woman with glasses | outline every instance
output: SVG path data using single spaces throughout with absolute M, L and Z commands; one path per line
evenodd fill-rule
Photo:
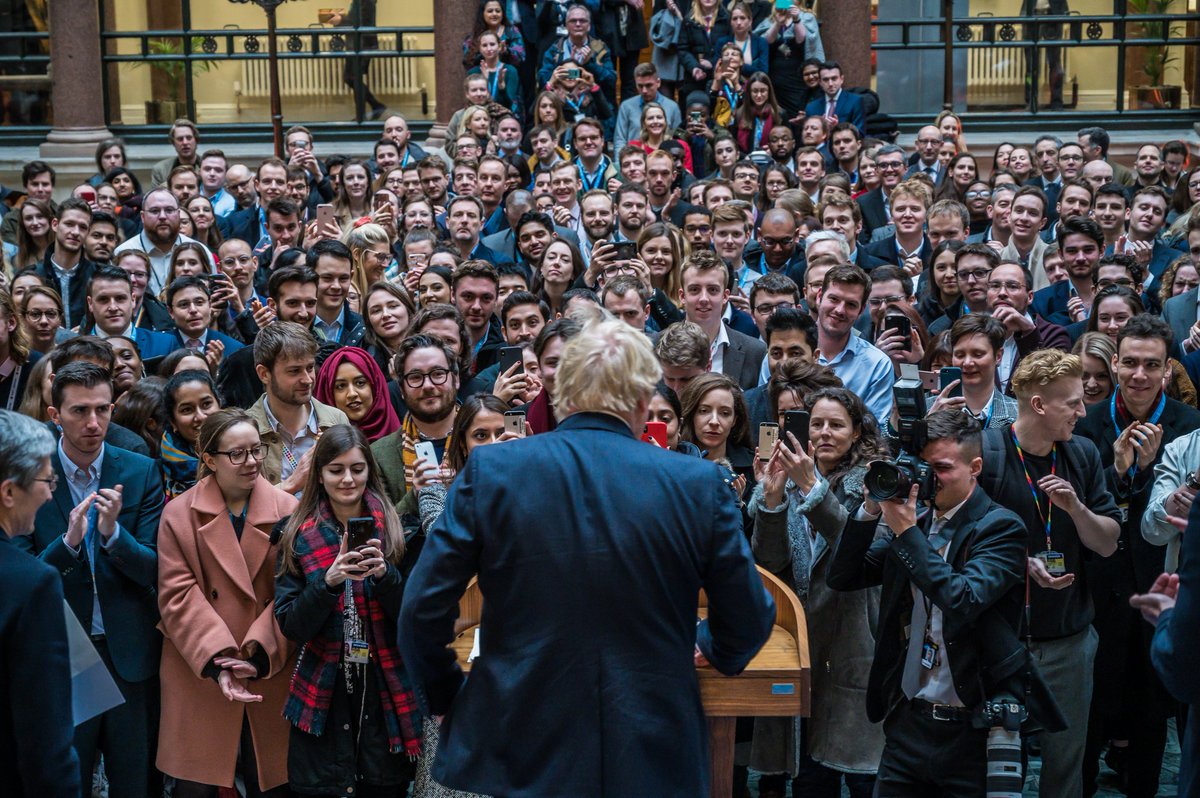
M 401 424 L 389 397 L 386 379 L 376 362 L 368 352 L 358 347 L 348 346 L 337 350 L 326 358 L 317 374 L 314 395 L 318 402 L 335 407 L 345 413 L 350 422 L 361 430 L 370 443 L 396 431 Z
M 1160 304 L 1164 304 L 1171 298 L 1184 293 L 1200 285 L 1200 272 L 1189 255 L 1183 255 L 1174 260 L 1162 274 L 1158 293 Z
M 212 376 L 207 370 L 183 370 L 170 377 L 164 389 L 164 406 L 166 422 L 160 446 L 160 466 L 163 473 L 167 502 L 196 485 L 199 461 L 197 445 L 202 427 L 207 418 L 222 408 Z
M 201 425 L 197 441 L 199 481 L 164 509 L 158 536 L 158 599 L 164 636 L 160 673 L 162 701 L 157 768 L 175 779 L 175 798 L 214 798 L 240 775 L 249 798 L 282 798 L 288 795 L 288 722 L 283 718 L 296 647 L 283 635 L 274 615 L 276 546 L 272 541 L 272 528 L 295 509 L 296 500 L 261 477 L 260 468 L 265 451 L 254 420 L 242 409 L 225 409 L 213 414 Z
M 350 248 L 352 256 L 352 284 L 358 299 L 365 297 L 371 285 L 384 279 L 387 270 L 392 261 L 391 239 L 384 227 L 370 222 L 352 228 L 343 237 L 342 241 Z M 360 301 L 355 301 L 352 305 L 352 310 L 360 313 Z
M 991 222 L 986 209 L 991 202 L 992 193 L 990 184 L 985 180 L 975 179 L 967 187 L 963 196 L 968 210 L 970 221 L 969 234 L 974 235 L 984 234 Z
M 421 750 L 421 722 L 409 678 L 396 643 L 397 623 L 403 594 L 406 545 L 400 521 L 384 491 L 379 468 L 363 433 L 351 425 L 330 426 L 315 445 L 311 467 L 296 511 L 275 527 L 281 536 L 276 580 L 275 615 L 284 634 L 301 648 L 283 715 L 291 724 L 288 755 L 288 773 L 291 789 L 302 794 L 380 798 L 406 794 Z
M 57 291 L 42 285 L 33 285 L 26 290 L 21 306 L 21 322 L 31 350 L 46 355 L 61 338 L 69 337 L 69 332 L 60 326 L 64 316 L 62 301 Z

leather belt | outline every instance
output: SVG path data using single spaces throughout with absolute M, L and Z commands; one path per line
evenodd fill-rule
M 950 722 L 968 722 L 971 718 L 972 714 L 967 708 L 944 704 L 937 704 L 919 699 L 912 699 L 910 703 L 913 709 L 923 716 L 937 721 Z

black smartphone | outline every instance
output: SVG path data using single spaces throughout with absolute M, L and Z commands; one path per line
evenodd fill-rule
M 611 243 L 615 250 L 619 260 L 632 260 L 638 256 L 637 242 L 632 241 L 620 241 Z
M 810 412 L 805 410 L 790 410 L 785 412 L 784 417 L 783 439 L 788 448 L 794 450 L 789 435 L 795 437 L 803 451 L 807 453 L 809 441 Z
M 901 348 L 905 351 L 911 351 L 911 345 L 912 325 L 910 320 L 905 316 L 897 314 L 886 316 L 884 320 L 884 331 L 893 330 L 898 330 L 903 338 L 904 343 Z
M 957 380 L 959 383 L 951 392 L 942 394 L 948 398 L 963 397 L 962 376 L 962 368 L 949 366 L 947 367 L 942 367 L 939 372 L 939 382 L 940 388 L 944 390 L 949 384 Z
M 515 364 L 519 364 L 520 366 L 515 373 L 520 374 L 524 373 L 523 360 L 523 351 L 522 347 L 516 346 L 506 346 L 499 349 L 499 373 L 504 374 Z
M 365 547 L 371 539 L 376 536 L 376 525 L 373 517 L 353 517 L 347 521 L 348 550 L 359 550 Z

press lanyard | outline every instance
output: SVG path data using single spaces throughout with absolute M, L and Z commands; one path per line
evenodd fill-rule
M 500 70 L 501 66 L 497 64 L 497 68 L 490 73 L 487 78 L 489 94 L 495 100 L 498 87 Z
M 729 105 L 731 112 L 736 108 L 738 102 L 731 88 L 727 84 L 721 88 Z
M 1014 429 L 1010 428 L 1010 433 L 1019 458 L 1022 465 L 1023 471 L 1032 495 L 1034 504 L 1040 521 L 1044 520 L 1047 551 L 1052 550 L 1051 532 L 1052 510 L 1052 505 L 1047 494 L 1047 509 L 1044 515 L 1038 498 L 1036 485 L 1030 474 L 1020 445 Z M 1056 474 L 1057 442 L 1051 449 L 1051 466 L 1050 475 L 1052 476 Z
M 1110 416 L 1113 423 L 1116 434 L 1119 438 L 1123 431 L 1117 419 L 1116 401 L 1119 385 L 1114 390 L 1110 402 Z M 1154 411 L 1147 421 L 1148 424 L 1156 424 L 1164 411 L 1166 402 L 1166 396 L 1164 391 L 1160 395 L 1160 399 Z M 1129 479 L 1135 478 L 1138 468 L 1136 454 L 1132 465 L 1128 472 Z M 1137 423 L 1135 418 L 1132 423 Z
M 754 139 L 753 144 L 756 149 L 760 146 L 764 123 L 761 118 L 756 118 L 755 122 Z
M 12 381 L 5 408 L 14 411 L 18 393 L 18 386 L 24 366 L 23 364 L 18 366 L 11 372 L 11 377 Z
M 601 182 L 603 175 L 607 168 L 607 156 L 602 156 L 599 164 L 595 171 L 590 175 L 585 171 L 582 161 L 577 165 L 580 173 L 583 190 L 586 194 L 586 192 L 600 187 Z

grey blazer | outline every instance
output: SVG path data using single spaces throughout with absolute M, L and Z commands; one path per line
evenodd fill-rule
M 750 390 L 758 385 L 762 362 L 766 355 L 766 345 L 760 340 L 752 338 L 725 324 L 726 332 L 729 338 L 729 344 L 724 354 L 722 373 L 733 378 L 745 390 Z
M 1167 300 L 1163 307 L 1163 316 L 1170 326 L 1174 335 L 1176 347 L 1181 347 L 1183 341 L 1187 339 L 1191 329 L 1197 320 L 1197 315 L 1196 311 L 1199 289 L 1193 288 L 1183 293 Z

